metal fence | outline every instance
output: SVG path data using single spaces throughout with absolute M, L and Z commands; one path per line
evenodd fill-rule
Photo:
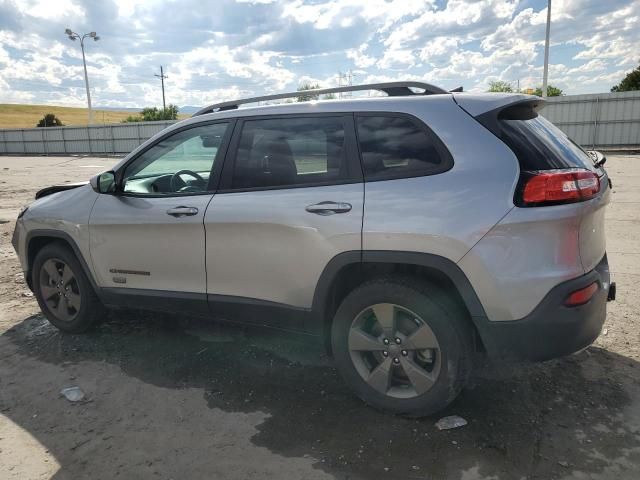
M 585 147 L 594 148 L 640 148 L 640 91 L 629 92 L 566 96 L 549 98 L 542 114 L 564 131 L 575 141 Z M 174 122 L 170 121 L 160 121 L 74 127 L 58 127 L 0 130 L 0 154 L 43 154 L 47 155 L 60 154 L 87 154 L 91 155 L 126 154 L 158 132 Z
M 541 113 L 561 129 L 577 143 L 585 147 L 598 148 L 640 148 L 640 91 L 627 92 L 580 95 L 547 98 L 548 103 Z
M 119 124 L 103 125 L 36 128 L 4 130 L 0 130 L 0 154 L 43 154 L 47 155 L 62 154 L 86 154 L 93 155 L 126 154 L 155 134 L 175 122 L 172 121 L 159 121 L 157 122 L 136 122 Z

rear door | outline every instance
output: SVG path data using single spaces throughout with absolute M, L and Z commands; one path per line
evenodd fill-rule
M 333 257 L 345 251 L 360 251 L 364 195 L 361 169 L 355 145 L 352 115 L 328 114 L 327 115 L 262 117 L 246 119 L 237 125 L 224 168 L 222 183 L 205 214 L 207 290 L 211 301 L 228 300 L 307 309 L 311 307 L 315 287 L 324 268 Z

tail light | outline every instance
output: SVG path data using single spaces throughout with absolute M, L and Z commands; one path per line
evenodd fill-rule
M 590 199 L 596 196 L 600 190 L 600 180 L 596 174 L 588 170 L 572 169 L 564 169 L 560 170 L 548 170 L 532 172 L 523 172 L 520 189 L 520 196 L 518 204 L 522 206 L 534 206 L 553 205 L 578 202 Z
M 598 290 L 598 282 L 594 282 L 587 286 L 573 292 L 567 297 L 565 301 L 565 305 L 571 307 L 581 305 L 587 303 L 594 295 Z

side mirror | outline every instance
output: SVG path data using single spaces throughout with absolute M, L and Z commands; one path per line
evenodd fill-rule
M 96 193 L 107 194 L 114 193 L 116 190 L 116 186 L 115 173 L 112 171 L 108 171 L 95 176 L 91 178 L 90 183 L 94 191 L 98 192 Z

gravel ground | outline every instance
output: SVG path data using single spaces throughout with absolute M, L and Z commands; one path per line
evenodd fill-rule
M 413 420 L 384 415 L 365 406 L 350 394 L 319 347 L 300 338 L 270 331 L 230 327 L 211 321 L 130 312 L 118 314 L 93 334 L 79 336 L 61 335 L 44 320 L 23 281 L 10 241 L 15 216 L 39 188 L 58 182 L 83 180 L 115 163 L 114 159 L 84 158 L 0 157 L 0 479 L 152 478 L 157 479 L 225 478 L 456 479 L 637 479 L 640 468 L 640 337 L 638 328 L 640 261 L 640 156 L 609 156 L 608 169 L 614 183 L 614 196 L 607 215 L 609 260 L 618 289 L 618 301 L 611 304 L 604 331 L 594 345 L 578 355 L 537 365 L 519 366 L 487 365 L 480 370 L 469 388 L 440 416 L 458 414 L 470 422 L 463 428 L 440 432 L 433 426 L 438 417 Z M 83 401 L 72 404 L 60 395 L 61 388 L 78 385 L 87 395 Z

